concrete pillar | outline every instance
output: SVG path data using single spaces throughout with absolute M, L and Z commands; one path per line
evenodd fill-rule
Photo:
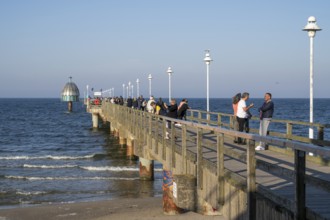
M 152 160 L 145 159 L 140 157 L 139 160 L 139 169 L 140 179 L 143 180 L 154 180 L 154 161 Z
M 191 175 L 174 175 L 173 182 L 173 196 L 175 204 L 179 207 L 186 210 L 192 211 L 196 211 L 196 187 L 197 179 L 195 176 Z
M 93 112 L 92 116 L 93 128 L 98 128 L 98 123 L 99 119 L 98 114 L 94 114 Z
M 164 169 L 163 172 L 163 213 L 166 215 L 173 215 L 178 214 L 183 212 L 183 210 L 176 206 L 173 196 L 173 178 L 172 171 L 168 171 Z
M 126 150 L 126 154 L 128 159 L 132 159 L 136 158 L 134 156 L 134 139 L 131 138 L 127 138 L 126 141 L 126 145 L 127 149 Z
M 125 138 L 121 136 L 119 138 L 119 144 L 121 145 L 125 145 L 126 143 L 126 138 Z
M 73 106 L 72 101 L 69 101 L 68 104 L 68 111 L 71 112 L 72 112 L 72 104 Z

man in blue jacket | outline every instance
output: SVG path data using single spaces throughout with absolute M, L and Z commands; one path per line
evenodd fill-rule
M 268 128 L 272 118 L 274 111 L 274 104 L 271 99 L 272 97 L 271 93 L 266 93 L 264 97 L 265 102 L 263 104 L 258 110 L 260 114 L 260 122 L 259 135 L 262 136 L 266 136 L 267 134 Z M 259 150 L 265 150 L 265 144 L 264 142 L 260 142 L 259 146 L 258 146 L 254 149 Z

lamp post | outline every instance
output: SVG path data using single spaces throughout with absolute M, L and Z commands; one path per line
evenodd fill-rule
M 126 90 L 127 90 L 126 93 L 126 97 L 128 100 L 129 96 L 129 87 L 127 85 Z
M 169 78 L 169 104 L 171 100 L 171 76 L 173 72 L 171 68 L 172 67 L 168 67 L 167 71 Z
M 206 64 L 207 81 L 207 112 L 209 112 L 209 66 L 212 60 L 210 56 L 210 50 L 205 50 L 205 56 L 204 61 Z
M 123 98 L 125 98 L 125 84 L 122 84 L 123 90 Z
M 131 90 L 132 99 L 134 96 L 134 85 L 132 83 L 131 88 L 132 92 Z
M 112 88 L 112 94 L 114 98 L 115 96 L 115 90 L 116 89 Z
M 131 82 L 129 80 L 128 85 L 128 96 L 131 96 L 131 90 L 130 92 L 131 88 Z
M 151 74 L 148 75 L 149 85 L 149 97 L 150 97 L 152 93 L 151 90 L 152 92 L 151 88 L 151 84 L 152 78 Z
M 140 94 L 139 91 L 139 84 L 140 82 L 138 78 L 137 78 L 136 82 L 137 86 L 137 96 L 138 98 Z
M 314 16 L 310 16 L 308 19 L 307 25 L 304 27 L 303 31 L 307 31 L 310 39 L 310 123 L 313 123 L 313 40 L 316 34 L 316 31 L 320 31 L 323 29 L 320 29 L 316 23 L 316 19 Z M 309 131 L 309 138 L 312 139 L 313 139 L 313 128 L 314 127 L 310 126 Z

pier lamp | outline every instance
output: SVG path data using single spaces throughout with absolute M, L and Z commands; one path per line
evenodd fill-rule
M 310 16 L 308 19 L 307 25 L 304 27 L 303 31 L 307 31 L 310 39 L 310 123 L 313 123 L 313 40 L 315 36 L 317 31 L 321 31 L 323 29 L 320 29 L 316 23 L 316 19 L 314 16 Z M 313 126 L 310 126 L 309 131 L 309 138 L 312 139 L 313 139 L 314 134 L 313 133 Z
M 138 98 L 140 94 L 139 91 L 139 84 L 140 82 L 138 78 L 137 78 L 136 82 L 137 86 L 137 96 Z
M 205 50 L 205 56 L 204 61 L 206 64 L 207 81 L 207 112 L 209 112 L 209 66 L 211 62 L 212 61 L 213 61 L 210 56 L 210 50 Z
M 129 86 L 127 86 L 126 89 L 127 90 L 126 92 L 127 100 L 129 97 Z
M 169 78 L 169 104 L 171 100 L 171 76 L 173 72 L 171 68 L 172 67 L 168 67 L 167 71 Z
M 114 98 L 115 96 L 115 90 L 116 89 L 112 88 L 112 94 Z
M 125 84 L 122 84 L 123 90 L 123 98 L 125 98 Z
M 149 97 L 151 97 L 152 92 L 151 87 L 152 75 L 150 74 L 148 75 L 149 85 Z
M 131 82 L 129 80 L 128 85 L 128 96 L 131 96 L 131 90 L 130 92 L 131 88 Z
M 131 88 L 131 93 L 133 99 L 134 96 L 134 85 L 132 83 Z

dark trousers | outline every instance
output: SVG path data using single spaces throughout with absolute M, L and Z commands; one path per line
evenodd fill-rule
M 247 134 L 249 131 L 249 122 L 247 118 L 241 118 L 237 117 L 238 127 L 238 131 L 243 132 L 244 130 Z M 246 140 L 241 139 L 243 138 L 238 138 L 238 143 L 242 143 Z

